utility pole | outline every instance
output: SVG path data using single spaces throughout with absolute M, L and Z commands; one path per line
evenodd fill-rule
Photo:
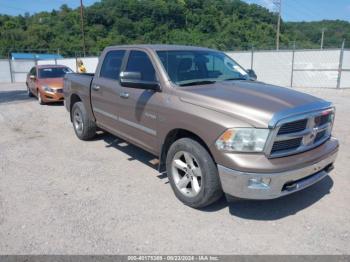
M 324 44 L 324 40 L 325 28 L 322 28 L 321 42 L 321 51 L 323 48 Z
M 345 38 L 342 43 L 340 54 L 339 62 L 338 71 L 337 86 L 335 87 L 340 88 L 341 86 L 341 82 L 343 67 L 344 52 L 345 46 Z
M 276 11 L 278 14 L 277 26 L 276 35 L 276 50 L 279 50 L 280 44 L 280 31 L 281 17 L 282 1 L 283 0 L 273 0 L 273 2 L 275 6 Z
M 83 0 L 80 0 L 80 12 L 81 26 L 82 40 L 83 50 L 83 54 L 85 58 L 86 55 L 86 49 L 85 40 L 84 23 L 84 17 L 83 4 Z

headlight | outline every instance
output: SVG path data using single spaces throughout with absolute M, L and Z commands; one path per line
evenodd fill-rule
M 227 130 L 220 136 L 216 142 L 216 145 L 219 150 L 229 151 L 246 152 L 262 152 L 264 148 L 267 138 L 269 134 L 269 129 L 247 128 L 233 128 Z
M 55 93 L 56 91 L 56 89 L 54 89 L 48 86 L 43 86 L 44 91 L 47 92 Z

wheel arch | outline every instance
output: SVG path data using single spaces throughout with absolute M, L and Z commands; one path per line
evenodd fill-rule
M 209 147 L 201 137 L 195 133 L 186 129 L 181 128 L 177 128 L 169 131 L 165 137 L 161 150 L 159 160 L 159 172 L 165 172 L 165 167 L 166 157 L 170 147 L 174 142 L 182 138 L 190 138 L 196 141 L 202 145 L 208 152 L 212 158 L 215 163 L 215 160 L 209 148 Z

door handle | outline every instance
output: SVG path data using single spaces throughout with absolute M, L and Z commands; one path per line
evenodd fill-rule
M 125 99 L 129 98 L 129 93 L 125 92 L 121 92 L 120 95 L 120 97 Z
M 94 85 L 92 86 L 93 90 L 98 91 L 100 90 L 100 86 L 96 85 Z

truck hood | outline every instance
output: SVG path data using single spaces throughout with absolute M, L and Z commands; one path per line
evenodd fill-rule
M 299 113 L 303 113 L 312 105 L 325 104 L 330 105 L 325 101 L 313 96 L 290 89 L 253 81 L 226 81 L 213 84 L 184 87 L 180 88 L 184 95 L 179 97 L 182 101 L 231 115 L 255 127 L 269 127 L 274 116 L 288 115 L 288 113 L 295 112 L 300 109 Z

